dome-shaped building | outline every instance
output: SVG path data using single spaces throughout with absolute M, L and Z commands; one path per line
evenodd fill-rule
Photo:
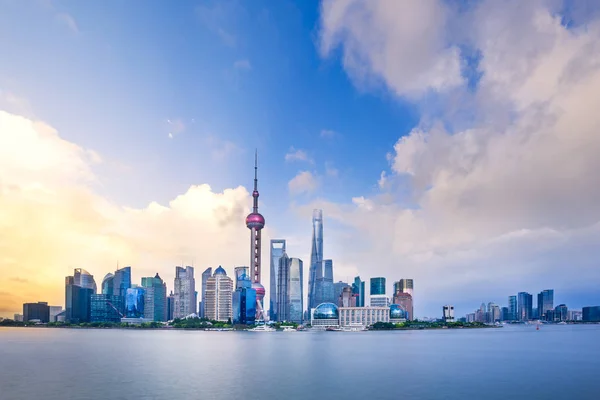
M 338 308 L 335 304 L 331 303 L 320 303 L 316 308 L 312 309 L 311 316 L 311 325 L 314 327 L 335 327 L 339 326 L 339 312 Z
M 395 323 L 403 322 L 406 321 L 406 312 L 400 305 L 396 304 L 392 304 L 390 307 L 390 312 L 389 319 L 390 317 L 390 322 Z
M 225 270 L 220 266 L 215 270 L 214 275 L 223 275 L 227 276 L 227 274 Z

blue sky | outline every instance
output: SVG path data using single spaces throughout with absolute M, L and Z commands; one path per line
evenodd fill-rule
M 593 3 L 508 1 L 504 8 L 492 1 L 369 2 L 299 1 L 33 1 L 0 0 L 0 110 L 34 121 L 43 121 L 59 133 L 63 161 L 46 168 L 61 172 L 30 175 L 27 163 L 6 165 L 0 178 L 27 188 L 34 184 L 51 189 L 56 197 L 34 196 L 27 205 L 37 210 L 59 201 L 91 210 L 76 212 L 65 206 L 62 229 L 90 239 L 79 247 L 93 250 L 65 256 L 47 255 L 49 277 L 65 276 L 72 266 L 87 266 L 98 277 L 111 270 L 116 258 L 141 270 L 140 275 L 158 270 L 172 284 L 173 266 L 185 257 L 194 259 L 199 268 L 223 264 L 230 273 L 235 265 L 247 264 L 247 233 L 241 217 L 251 206 L 247 193 L 231 191 L 239 186 L 251 189 L 254 148 L 258 149 L 261 210 L 267 219 L 267 237 L 287 237 L 291 254 L 309 260 L 310 210 L 323 207 L 325 218 L 325 256 L 334 259 L 336 279 L 387 275 L 389 290 L 396 279 L 414 277 L 421 296 L 415 306 L 421 315 L 436 315 L 442 303 L 457 304 L 457 313 L 468 313 L 484 300 L 504 305 L 508 295 L 524 290 L 534 293 L 549 287 L 577 308 L 600 299 L 590 282 L 599 278 L 593 237 L 600 227 L 600 191 L 594 181 L 597 164 L 593 150 L 599 149 L 595 113 L 579 103 L 595 85 L 599 69 L 588 55 L 598 53 L 598 7 Z M 15 129 L 3 133 L 11 155 L 27 152 L 16 138 L 25 136 Z M 70 176 L 69 169 L 89 168 L 93 177 L 88 183 Z M 153 212 L 152 201 L 168 208 L 174 216 L 162 220 Z M 38 226 L 51 226 L 44 218 L 22 236 L 46 238 Z M 39 290 L 61 293 L 60 281 L 51 285 L 38 278 Z M 96 162 L 82 156 L 66 142 L 98 155 Z M 212 191 L 191 193 L 190 186 L 208 184 Z M 235 216 L 241 225 L 227 225 L 223 210 Z M 12 256 L 5 258 L 32 265 L 40 261 Z M 11 279 L 8 261 L 0 269 L 6 282 Z M 91 200 L 71 196 L 72 189 L 89 195 Z M 471 290 L 457 294 L 456 285 L 467 285 Z M 566 262 L 571 265 L 569 279 L 563 277 Z M 56 148 L 40 145 L 47 155 Z M 69 224 L 88 219 L 96 224 Z

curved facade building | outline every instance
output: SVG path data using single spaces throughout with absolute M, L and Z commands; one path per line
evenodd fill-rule
M 396 304 L 392 304 L 390 307 L 390 319 L 391 321 L 396 320 L 405 320 L 406 318 L 406 311 L 402 309 L 401 305 Z
M 114 275 L 111 273 L 107 273 L 109 274 L 106 274 L 102 281 L 101 286 L 101 294 L 109 295 L 113 295 L 114 291 L 113 292 L 114 286 L 113 288 Z
M 339 326 L 339 309 L 335 304 L 331 303 L 322 303 L 316 307 L 311 310 L 311 325 L 314 327 L 324 327 Z
M 94 278 L 89 272 L 84 269 L 80 268 L 76 268 L 74 271 L 74 284 L 82 288 L 87 289 L 92 289 L 92 294 L 96 294 L 97 288 Z

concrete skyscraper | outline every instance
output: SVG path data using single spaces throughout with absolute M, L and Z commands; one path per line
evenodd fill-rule
M 200 318 L 205 318 L 205 309 L 206 293 L 206 289 L 207 281 L 212 275 L 212 269 L 213 268 L 209 267 L 202 273 L 201 282 L 201 300 L 199 310 L 199 314 Z
M 255 153 L 255 160 L 254 189 L 252 194 L 253 198 L 253 210 L 246 218 L 246 227 L 251 230 L 251 261 L 250 268 L 252 284 L 252 288 L 256 290 L 257 301 L 256 308 L 256 321 L 264 320 L 264 316 L 263 301 L 265 293 L 264 287 L 261 283 L 261 231 L 265 225 L 265 219 L 258 211 L 258 202 L 259 194 L 257 186 L 258 181 L 257 176 L 257 153 Z
M 386 279 L 383 277 L 375 277 L 370 279 L 370 307 L 384 307 L 389 306 L 389 300 L 386 294 Z
M 316 208 L 313 212 L 312 225 L 313 225 L 310 266 L 308 285 L 308 308 L 309 312 L 318 305 L 316 297 L 317 297 L 316 290 L 318 275 L 319 271 L 322 271 L 323 265 L 323 219 L 322 210 Z
M 233 316 L 232 307 L 232 301 L 233 283 L 232 279 L 228 277 L 224 269 L 220 265 L 215 271 L 212 277 L 207 280 L 206 297 L 205 311 L 206 317 L 210 320 L 214 320 L 226 322 L 231 321 Z
M 279 260 L 285 254 L 286 248 L 286 241 L 282 239 L 275 239 L 270 241 L 270 295 L 269 318 L 272 322 L 278 320 L 277 313 L 278 307 L 277 303 L 278 299 L 278 282 Z
M 184 318 L 189 315 L 194 313 L 196 308 L 194 268 L 190 266 L 183 267 L 177 266 L 176 269 L 176 275 L 174 281 L 174 303 L 173 318 Z

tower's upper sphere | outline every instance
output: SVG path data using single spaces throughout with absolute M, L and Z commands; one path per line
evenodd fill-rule
M 259 213 L 252 213 L 247 216 L 246 221 L 246 225 L 248 229 L 256 228 L 254 229 L 259 230 L 260 230 L 264 227 L 265 223 L 265 220 L 263 216 Z

